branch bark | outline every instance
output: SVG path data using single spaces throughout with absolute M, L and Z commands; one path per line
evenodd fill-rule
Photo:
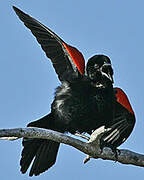
M 101 158 L 105 160 L 111 160 L 116 161 L 115 155 L 110 148 L 106 147 L 104 148 L 102 152 L 100 152 L 98 147 L 94 144 L 85 142 L 82 141 L 61 133 L 55 131 L 39 128 L 32 128 L 28 127 L 30 128 L 23 128 L 5 129 L 1 129 L 0 132 L 0 139 L 11 140 L 16 140 L 16 139 L 25 137 L 28 138 L 36 138 L 47 139 L 51 140 L 68 145 L 74 147 L 84 153 L 91 157 L 97 159 L 97 158 Z M 137 166 L 144 167 L 144 156 L 143 154 L 139 154 L 126 149 L 119 149 L 120 153 L 118 153 L 117 161 L 123 164 L 129 164 Z M 86 160 L 87 162 L 87 157 Z

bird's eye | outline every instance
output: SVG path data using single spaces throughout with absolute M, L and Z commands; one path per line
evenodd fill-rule
M 94 68 L 97 69 L 100 67 L 96 64 L 94 64 Z

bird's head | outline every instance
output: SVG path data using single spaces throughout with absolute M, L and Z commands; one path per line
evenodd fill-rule
M 110 59 L 107 56 L 103 55 L 96 55 L 92 57 L 88 60 L 88 62 L 86 68 L 87 76 L 89 77 L 93 84 L 98 85 L 102 85 L 113 84 L 113 70 L 112 68 Z

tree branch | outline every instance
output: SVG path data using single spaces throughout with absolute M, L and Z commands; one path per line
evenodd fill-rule
M 98 146 L 94 143 L 89 142 L 87 143 L 69 136 L 55 131 L 39 128 L 32 128 L 28 127 L 30 128 L 25 128 L 5 129 L 1 129 L 0 132 L 0 139 L 11 140 L 13 140 L 24 137 L 29 138 L 34 138 L 47 139 L 52 140 L 57 142 L 66 144 L 76 148 L 77 149 L 84 153 L 88 155 L 88 157 L 84 160 L 88 161 L 90 157 L 96 158 L 94 159 L 101 158 L 105 160 L 111 160 L 116 161 L 115 155 L 110 148 L 106 147 L 104 148 L 102 152 L 99 150 Z M 120 149 L 120 153 L 118 153 L 117 161 L 123 164 L 129 164 L 137 166 L 144 167 L 144 155 L 133 152 L 129 150 L 124 149 Z

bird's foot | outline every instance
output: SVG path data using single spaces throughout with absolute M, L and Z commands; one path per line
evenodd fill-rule
M 108 143 L 106 143 L 103 141 L 101 141 L 100 144 L 101 153 L 103 153 L 103 149 L 106 147 L 110 148 L 114 154 L 115 160 L 116 163 L 118 161 L 118 157 L 120 154 L 121 153 L 119 149 L 118 149 L 112 145 Z

